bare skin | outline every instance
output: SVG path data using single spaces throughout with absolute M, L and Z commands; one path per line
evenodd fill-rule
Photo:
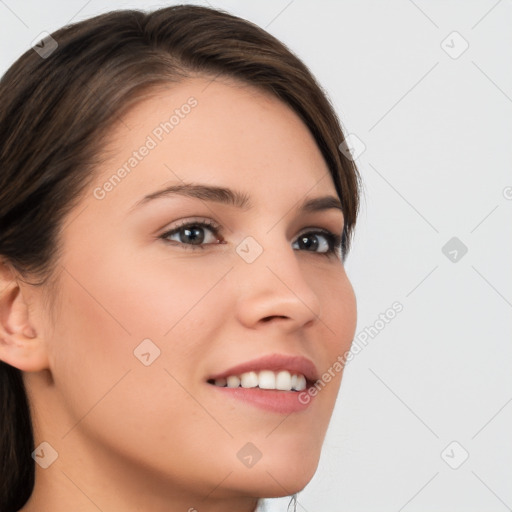
M 289 414 L 261 410 L 250 403 L 229 399 L 207 382 L 208 376 L 266 354 L 302 355 L 312 360 L 322 374 L 349 348 L 356 326 L 356 299 L 339 254 L 324 254 L 329 244 L 319 229 L 341 234 L 344 214 L 336 208 L 306 214 L 296 209 L 304 199 L 337 194 L 326 164 L 310 132 L 297 115 L 282 102 L 251 87 L 220 79 L 209 84 L 206 78 L 197 78 L 159 91 L 129 111 L 111 131 L 110 159 L 97 169 L 97 177 L 64 223 L 54 308 L 48 310 L 44 287 L 31 287 L 2 267 L 0 359 L 22 370 L 31 406 L 36 446 L 47 441 L 59 455 L 46 470 L 36 464 L 36 483 L 33 495 L 22 511 L 85 512 L 149 511 L 154 512 L 253 512 L 259 497 L 286 496 L 302 490 L 314 475 L 341 381 L 341 371 L 318 393 L 307 409 Z M 161 197 L 135 206 L 142 198 L 169 185 L 185 182 L 224 186 L 244 192 L 251 199 L 251 209 L 183 196 Z M 222 227 L 221 235 L 207 227 L 199 228 L 204 240 L 203 249 L 188 243 L 183 231 L 164 239 L 158 237 L 184 222 L 211 220 Z M 158 144 L 112 187 L 104 184 L 151 135 Z M 192 96 L 198 101 L 194 107 L 159 141 L 153 131 Z M 235 249 L 250 235 L 264 251 L 250 264 Z M 263 454 L 253 468 L 243 465 L 236 454 L 249 441 Z M 147 367 L 133 352 L 147 338 L 161 353 Z M 310 250 L 298 246 L 299 235 L 309 232 L 319 248 Z

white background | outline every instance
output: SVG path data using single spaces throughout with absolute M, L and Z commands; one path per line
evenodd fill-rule
M 328 93 L 348 133 L 352 133 L 367 147 L 356 161 L 364 180 L 364 195 L 353 247 L 346 264 L 358 299 L 358 335 L 374 323 L 397 300 L 404 310 L 376 333 L 347 367 L 316 476 L 298 497 L 297 510 L 313 512 L 428 511 L 499 512 L 512 509 L 512 321 L 512 222 L 512 170 L 512 4 L 511 0 L 453 1 L 362 0 L 328 1 L 285 0 L 281 1 L 211 1 L 212 5 L 255 22 L 283 41 L 307 64 Z M 0 66 L 2 74 L 39 34 L 108 10 L 123 8 L 151 9 L 174 3 L 66 0 L 26 1 L 0 0 Z M 452 237 L 457 237 L 469 251 L 453 263 L 441 250 Z M 269 500 L 270 510 L 284 510 L 289 499 Z

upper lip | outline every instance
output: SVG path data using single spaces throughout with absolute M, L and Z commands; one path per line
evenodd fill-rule
M 246 372 L 252 371 L 269 370 L 273 371 L 286 370 L 292 373 L 304 375 L 307 381 L 313 382 L 318 379 L 318 370 L 312 361 L 302 356 L 294 356 L 278 354 L 270 354 L 256 359 L 239 364 L 215 375 L 210 376 L 208 380 L 224 378 L 233 375 L 240 375 Z

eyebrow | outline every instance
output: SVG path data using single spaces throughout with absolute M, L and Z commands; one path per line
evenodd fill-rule
M 169 186 L 147 195 L 139 201 L 133 205 L 130 211 L 156 199 L 179 195 L 233 206 L 244 211 L 250 210 L 253 206 L 248 195 L 239 191 L 224 187 L 193 183 L 183 183 Z M 314 198 L 307 198 L 296 208 L 302 212 L 312 212 L 323 211 L 331 209 L 336 209 L 343 212 L 343 207 L 341 202 L 336 196 L 323 196 Z

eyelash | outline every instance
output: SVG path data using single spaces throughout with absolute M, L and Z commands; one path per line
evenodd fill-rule
M 167 231 L 157 237 L 172 245 L 180 245 L 187 250 L 193 250 L 200 249 L 204 250 L 208 246 L 215 245 L 217 244 L 201 244 L 197 245 L 168 240 L 167 237 L 178 233 L 185 228 L 198 227 L 210 229 L 215 235 L 217 237 L 223 233 L 223 228 L 219 225 L 211 220 L 193 221 L 189 221 L 187 220 L 172 229 Z M 342 237 L 328 230 L 322 229 L 317 229 L 315 230 L 307 231 L 298 236 L 313 235 L 323 235 L 327 240 L 329 248 L 326 252 L 306 251 L 329 257 L 338 254 L 342 245 Z

